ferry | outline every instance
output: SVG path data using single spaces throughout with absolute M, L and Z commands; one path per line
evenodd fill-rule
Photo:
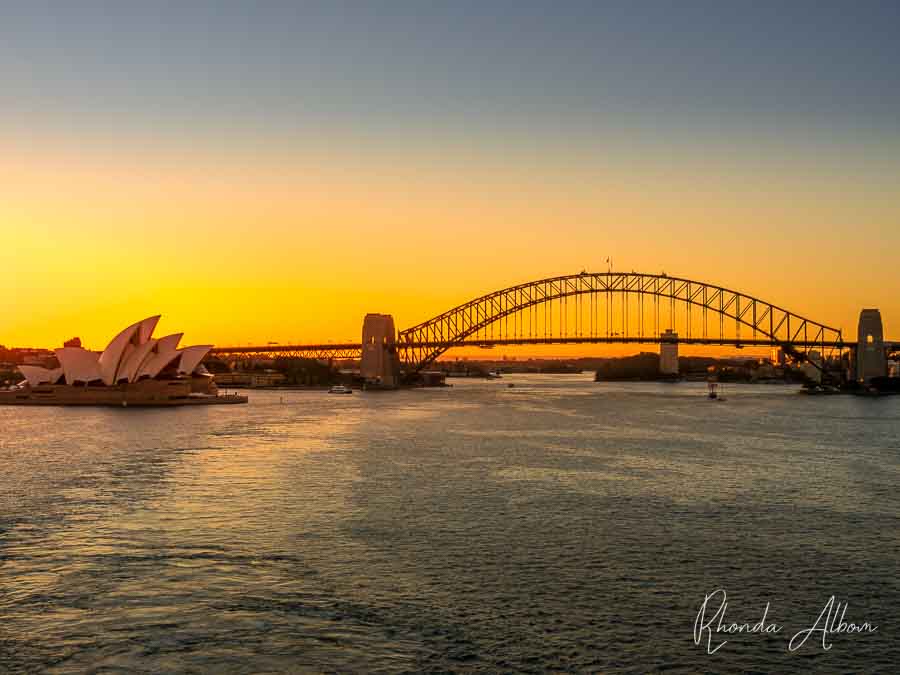
M 329 393 L 334 394 L 351 394 L 353 393 L 352 389 L 342 384 L 332 386 L 329 390 Z

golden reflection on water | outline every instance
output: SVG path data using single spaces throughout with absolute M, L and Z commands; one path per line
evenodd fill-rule
M 520 376 L 493 382 L 460 382 L 451 389 L 331 397 L 321 392 L 252 392 L 250 405 L 162 411 L 0 408 L 0 422 L 13 431 L 0 444 L 0 615 L 7 635 L 0 643 L 0 664 L 34 672 L 54 664 L 61 673 L 91 669 L 308 670 L 604 670 L 613 661 L 651 670 L 676 661 L 690 672 L 698 667 L 690 640 L 680 638 L 698 594 L 710 583 L 786 595 L 779 576 L 792 569 L 791 591 L 801 608 L 825 592 L 877 590 L 881 600 L 864 606 L 886 624 L 900 605 L 892 579 L 896 536 L 900 399 L 878 410 L 894 423 L 869 425 L 872 410 L 846 397 L 798 397 L 783 389 L 733 388 L 727 405 L 707 405 L 701 385 L 599 385 L 582 378 Z M 847 670 L 867 654 L 857 642 L 812 659 L 817 665 Z M 735 665 L 777 671 L 785 664 L 780 650 L 736 653 Z M 878 667 L 899 655 L 879 641 Z M 869 571 L 853 568 L 864 559 Z

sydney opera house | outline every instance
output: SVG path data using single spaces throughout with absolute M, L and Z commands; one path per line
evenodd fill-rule
M 23 365 L 18 367 L 26 380 L 12 390 L 0 391 L 0 404 L 37 405 L 178 405 L 246 402 L 246 397 L 219 395 L 212 377 L 200 363 L 213 345 L 178 346 L 182 335 L 178 333 L 158 338 L 152 336 L 160 317 L 153 316 L 131 325 L 119 333 L 102 352 L 94 352 L 80 347 L 68 346 L 54 350 L 59 366 L 54 368 Z

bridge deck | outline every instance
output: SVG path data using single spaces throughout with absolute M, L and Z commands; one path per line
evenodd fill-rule
M 398 348 L 474 347 L 479 348 L 558 344 L 659 344 L 664 341 L 658 337 L 640 336 L 621 336 L 561 337 L 557 336 L 542 338 L 525 337 L 514 338 L 465 340 L 461 342 L 397 342 Z M 314 354 L 328 355 L 332 358 L 357 358 L 362 349 L 361 343 L 320 343 L 312 344 L 214 347 L 210 353 L 216 355 L 277 355 Z M 746 339 L 726 339 L 715 337 L 680 337 L 665 342 L 692 345 L 747 347 L 780 347 L 783 343 L 767 339 L 750 338 Z M 846 341 L 812 341 L 796 340 L 789 344 L 795 347 L 848 349 L 856 346 L 856 342 Z

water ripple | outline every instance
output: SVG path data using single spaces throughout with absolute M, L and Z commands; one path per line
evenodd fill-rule
M 582 377 L 523 376 L 498 382 L 457 382 L 453 389 L 333 398 L 321 392 L 253 393 L 250 406 L 173 410 L 0 409 L 0 599 L 0 671 L 17 672 L 599 672 L 612 673 L 785 672 L 892 672 L 900 654 L 890 627 L 900 623 L 900 583 L 896 576 L 900 506 L 900 401 L 802 397 L 783 387 L 733 387 L 725 404 L 707 404 L 701 385 L 597 385 Z M 755 622 L 768 601 L 771 619 L 797 630 L 811 624 L 830 594 L 849 601 L 853 619 L 873 621 L 884 628 L 871 636 L 835 636 L 832 650 L 810 647 L 789 655 L 783 636 L 734 636 L 720 653 L 709 657 L 692 640 L 693 621 L 704 592 L 727 587 L 734 619 Z

